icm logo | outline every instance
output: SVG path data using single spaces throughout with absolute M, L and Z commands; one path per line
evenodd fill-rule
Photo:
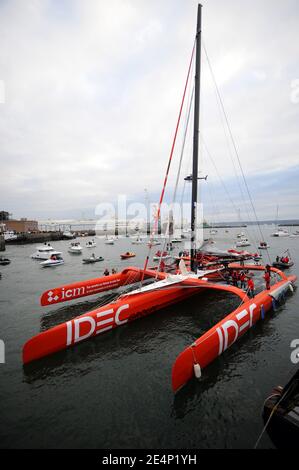
M 49 291 L 48 294 L 48 302 L 50 303 L 54 301 L 56 302 L 59 298 L 57 295 L 55 296 L 52 295 L 54 294 L 53 291 Z
M 5 362 L 5 345 L 3 340 L 0 340 L 0 364 L 4 364 Z
M 291 343 L 291 348 L 294 349 L 291 354 L 291 362 L 294 364 L 298 364 L 299 362 L 299 339 L 294 339 Z

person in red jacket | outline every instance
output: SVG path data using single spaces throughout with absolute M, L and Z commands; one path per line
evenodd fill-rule
M 248 296 L 252 298 L 253 298 L 255 294 L 254 291 L 254 282 L 252 278 L 250 278 L 252 277 L 248 278 L 247 282 L 248 290 Z
M 241 283 L 240 287 L 241 289 L 245 288 L 245 283 L 246 277 L 244 272 L 242 270 L 240 273 L 240 283 Z
M 266 284 L 266 289 L 269 290 L 270 290 L 270 287 L 271 275 L 269 270 L 266 270 L 264 275 L 264 279 Z
M 234 270 L 232 273 L 232 282 L 234 286 L 238 287 L 238 276 L 237 271 Z
M 160 266 L 160 272 L 164 272 L 165 270 L 165 262 L 162 260 L 161 259 Z

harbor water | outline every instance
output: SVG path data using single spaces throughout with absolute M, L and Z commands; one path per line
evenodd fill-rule
M 40 332 L 94 308 L 104 297 L 96 296 L 50 307 L 40 307 L 39 301 L 40 294 L 47 289 L 80 280 L 101 276 L 104 270 L 132 265 L 143 266 L 147 245 L 131 245 L 130 239 L 121 238 L 113 245 L 105 245 L 103 239 L 96 238 L 97 248 L 91 249 L 83 248 L 83 255 L 72 255 L 67 252 L 69 241 L 51 242 L 54 248 L 63 252 L 65 264 L 54 268 L 42 269 L 37 261 L 29 257 L 36 250 L 34 245 L 8 245 L 4 256 L 12 260 L 10 265 L 0 267 L 0 338 L 5 344 L 5 363 L 0 365 L 0 448 L 145 448 L 149 449 L 170 448 L 253 448 L 264 424 L 261 416 L 264 400 L 276 385 L 285 383 L 294 369 L 291 359 L 291 341 L 299 337 L 299 301 L 298 292 L 288 295 L 285 303 L 281 303 L 276 311 L 268 314 L 264 322 L 259 323 L 212 364 L 205 369 L 199 381 L 193 380 L 175 395 L 171 389 L 171 368 L 178 354 L 204 332 L 234 309 L 241 301 L 224 293 L 203 293 L 181 303 L 84 342 L 74 347 L 23 367 L 22 362 L 22 346 L 29 339 Z M 262 228 L 270 246 L 269 253 L 272 261 L 288 247 L 295 263 L 289 273 L 299 274 L 299 238 L 270 238 L 273 227 L 267 226 Z M 217 248 L 229 248 L 239 229 L 233 228 L 227 233 L 220 228 L 214 238 Z M 92 254 L 105 257 L 103 262 L 87 265 L 82 264 L 82 258 Z M 135 251 L 137 258 L 121 261 L 120 254 L 126 251 Z M 261 448 L 273 447 L 266 433 L 259 444 Z M 83 247 L 89 238 L 80 238 Z M 254 227 L 249 227 L 247 232 L 249 236 Z M 264 263 L 269 261 L 264 251 Z M 256 251 L 252 246 L 247 249 Z

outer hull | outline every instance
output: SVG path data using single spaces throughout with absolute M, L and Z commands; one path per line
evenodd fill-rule
M 271 310 L 273 303 L 273 299 L 270 294 L 274 293 L 277 289 L 285 287 L 288 288 L 290 283 L 296 280 L 295 275 L 288 278 L 282 274 L 282 280 L 271 287 L 270 291 L 263 291 L 255 296 L 253 299 L 248 299 L 237 309 L 214 326 L 179 355 L 174 364 L 172 372 L 172 387 L 175 392 L 195 375 L 195 365 L 199 365 L 200 369 L 204 368 L 220 355 L 238 339 L 242 336 L 259 320 L 265 318 L 265 314 Z M 248 268 L 256 270 L 262 270 L 262 267 L 258 267 L 248 266 Z
M 197 289 L 174 286 L 163 290 L 152 291 L 141 295 L 123 296 L 117 301 L 109 304 L 57 326 L 37 335 L 31 339 L 24 345 L 23 352 L 23 362 L 24 364 L 64 349 L 93 336 L 97 335 L 147 315 L 178 302 L 197 293 Z

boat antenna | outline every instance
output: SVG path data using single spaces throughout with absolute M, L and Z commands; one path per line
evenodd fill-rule
M 202 5 L 199 3 L 198 8 L 196 38 L 196 54 L 195 77 L 195 87 L 194 110 L 194 125 L 193 148 L 193 159 L 192 182 L 192 191 L 191 214 L 191 271 L 196 272 L 197 268 L 196 253 L 196 238 L 197 220 L 198 175 L 198 161 L 199 139 L 199 125 L 200 103 L 200 87 L 201 65 L 201 31 L 202 9 Z

